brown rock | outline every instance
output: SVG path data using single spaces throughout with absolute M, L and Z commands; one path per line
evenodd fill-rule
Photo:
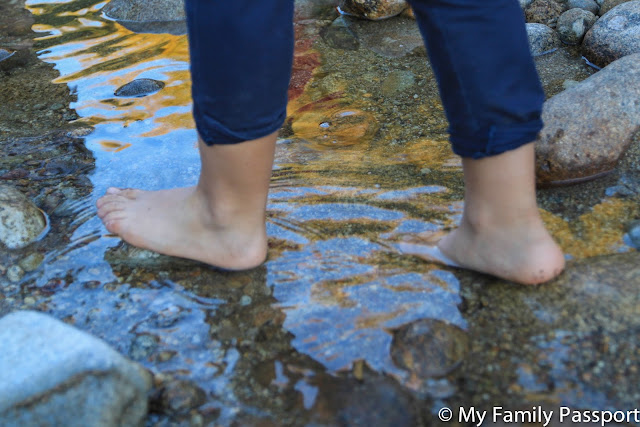
M 599 15 L 601 16 L 605 14 L 612 9 L 617 6 L 623 3 L 630 1 L 631 0 L 604 0 L 601 7 L 600 6 Z
M 599 19 L 586 34 L 583 43 L 583 52 L 586 58 L 598 66 L 602 67 L 624 56 L 640 52 L 640 1 L 636 0 L 621 4 L 612 9 Z
M 553 0 L 534 0 L 525 10 L 526 21 L 530 23 L 539 23 L 554 27 L 560 15 L 564 12 L 565 8 L 560 4 Z
M 634 135 L 640 128 L 640 54 L 634 54 L 620 59 L 582 82 L 549 99 L 544 106 L 542 115 L 545 125 L 539 136 L 536 146 L 537 180 L 543 184 L 560 184 L 573 181 L 590 179 L 615 168 L 618 160 L 629 146 Z
M 340 8 L 344 13 L 371 20 L 377 20 L 389 18 L 398 15 L 404 11 L 408 6 L 405 0 L 341 0 L 340 4 Z

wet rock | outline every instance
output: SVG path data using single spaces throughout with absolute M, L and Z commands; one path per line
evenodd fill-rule
M 129 355 L 133 360 L 140 361 L 144 360 L 154 353 L 158 346 L 158 338 L 152 335 L 148 334 L 140 334 L 134 338 L 129 351 Z
M 199 265 L 196 262 L 180 258 L 164 255 L 148 250 L 135 247 L 130 245 L 125 242 L 124 241 L 112 248 L 108 249 L 105 254 L 105 260 L 115 266 L 144 267 L 168 267 L 191 266 Z
M 8 249 L 18 249 L 26 246 L 38 239 L 47 228 L 47 219 L 43 212 L 39 209 L 23 194 L 15 188 L 5 185 L 0 185 L 0 240 Z
M 617 6 L 601 17 L 591 28 L 584 37 L 583 46 L 583 53 L 587 59 L 600 67 L 603 67 L 621 57 L 635 53 L 640 53 L 640 0 L 635 0 Z
M 353 33 L 345 19 L 342 15 L 335 20 L 322 33 L 323 40 L 331 47 L 336 49 L 353 50 L 357 50 L 360 44 L 357 36 Z
M 346 13 L 355 16 L 371 20 L 379 20 L 389 18 L 398 15 L 404 11 L 408 6 L 405 0 L 340 0 L 340 6 L 341 10 Z
M 7 274 L 7 278 L 10 282 L 15 283 L 21 282 L 20 281 L 24 276 L 25 272 L 21 267 L 17 265 L 13 265 L 8 268 L 6 274 Z
M 186 20 L 183 0 L 112 0 L 103 8 L 103 12 L 109 17 L 117 21 L 130 30 L 136 32 L 182 34 L 186 34 Z
M 42 263 L 44 259 L 44 255 L 38 252 L 36 252 L 28 255 L 24 258 L 19 261 L 19 266 L 26 272 L 30 272 L 36 270 Z
M 545 124 L 536 144 L 537 179 L 541 183 L 561 183 L 567 181 L 589 179 L 613 169 L 621 156 L 629 146 L 635 133 L 640 129 L 640 53 L 620 59 L 594 75 L 548 100 L 544 105 L 542 116 Z
M 31 311 L 11 313 L 0 320 L 0 341 L 2 348 L 0 355 L 0 370 L 3 374 L 0 383 L 0 425 L 121 426 L 143 426 L 147 411 L 147 394 L 151 387 L 151 375 L 141 367 L 127 360 L 100 340 L 44 314 Z
M 415 403 L 409 394 L 405 392 L 399 384 L 389 378 L 373 373 L 367 367 L 362 380 L 357 380 L 353 378 L 334 378 L 325 374 L 312 383 L 319 390 L 314 405 L 311 409 L 311 426 L 414 426 L 421 425 L 415 410 Z
M 558 20 L 557 25 L 557 30 L 560 40 L 565 43 L 572 45 L 580 44 L 585 34 L 594 24 L 597 18 L 593 13 L 583 9 L 577 8 L 573 8 L 563 13 Z
M 336 9 L 339 3 L 339 0 L 295 0 L 295 21 L 298 21 L 312 19 L 334 19 L 337 13 Z
M 526 28 L 529 41 L 529 45 L 533 56 L 536 56 L 548 52 L 558 47 L 559 43 L 559 38 L 555 31 L 546 25 L 538 23 L 527 23 Z
M 381 93 L 386 97 L 394 96 L 399 94 L 414 86 L 416 82 L 414 73 L 408 70 L 397 70 L 390 73 L 383 81 L 381 87 Z
M 411 323 L 395 330 L 391 350 L 391 356 L 395 364 L 401 368 L 415 374 L 420 378 L 438 378 L 446 375 L 458 367 L 468 352 L 469 346 L 467 334 L 457 326 L 441 321 L 433 319 L 423 319 Z
M 160 388 L 158 393 L 153 400 L 154 411 L 171 415 L 178 415 L 185 414 L 205 403 L 206 397 L 206 393 L 192 381 L 170 379 L 163 383 Z
M 122 97 L 143 97 L 161 90 L 165 84 L 161 81 L 145 78 L 137 79 L 120 87 L 115 91 L 114 95 Z
M 385 57 L 394 58 L 402 57 L 419 52 L 422 56 L 426 56 L 426 52 L 423 44 L 423 40 L 415 20 L 410 18 L 400 16 L 396 18 L 392 19 L 374 22 L 346 17 L 349 27 L 357 36 L 361 46 Z
M 311 142 L 324 146 L 336 147 L 349 146 L 357 144 L 365 144 L 370 141 L 378 130 L 378 124 L 371 114 L 360 110 L 350 109 L 352 110 L 339 110 L 327 113 L 322 111 L 311 111 L 294 120 L 292 124 L 292 130 L 297 137 L 303 138 Z
M 568 0 L 566 5 L 569 10 L 575 8 L 583 9 L 592 13 L 597 16 L 599 9 L 598 4 L 593 0 Z
M 640 250 L 640 221 L 635 221 L 629 226 L 628 235 L 631 242 L 634 246 L 635 248 Z
M 539 23 L 554 27 L 557 20 L 565 9 L 564 7 L 554 0 L 534 0 L 525 10 L 526 21 L 530 23 Z
M 157 328 L 168 328 L 176 324 L 183 316 L 183 314 L 179 307 L 175 306 L 171 306 L 157 313 L 153 317 L 153 322 Z
M 604 0 L 601 5 L 600 10 L 599 12 L 601 16 L 605 14 L 612 9 L 617 6 L 623 3 L 629 2 L 631 0 Z

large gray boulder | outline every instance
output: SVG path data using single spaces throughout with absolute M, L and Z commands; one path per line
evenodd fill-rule
M 46 231 L 48 222 L 44 213 L 39 209 L 23 194 L 19 190 L 7 185 L 0 185 L 0 242 L 9 249 L 19 249 L 24 247 L 35 241 Z
M 151 375 L 140 366 L 126 359 L 102 341 L 44 314 L 31 311 L 23 311 L 10 314 L 0 319 L 0 417 L 0 426 L 51 426 L 80 427 L 135 426 L 143 425 L 147 412 L 148 393 L 152 384 Z
M 624 56 L 640 52 L 640 0 L 635 0 L 618 5 L 602 16 L 585 35 L 583 43 L 583 53 L 588 60 L 601 67 L 606 65 Z
M 634 54 L 616 61 L 592 76 L 549 99 L 544 105 L 542 117 L 545 123 L 536 145 L 537 178 L 540 183 L 558 183 L 589 179 L 614 169 L 619 159 L 629 146 L 636 132 L 640 129 L 640 54 Z

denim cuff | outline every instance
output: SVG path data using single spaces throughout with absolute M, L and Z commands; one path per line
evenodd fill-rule
M 507 151 L 516 149 L 528 143 L 535 141 L 544 124 L 541 119 L 536 119 L 528 122 L 497 125 L 492 126 L 483 134 L 473 136 L 456 134 L 456 131 L 451 131 L 450 139 L 454 153 L 462 157 L 477 159 L 501 154 Z

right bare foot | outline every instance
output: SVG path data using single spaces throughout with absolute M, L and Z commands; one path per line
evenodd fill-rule
M 538 215 L 514 224 L 485 224 L 481 227 L 475 227 L 467 221 L 463 220 L 459 228 L 454 230 L 437 243 L 443 253 L 460 266 L 466 268 L 523 284 L 538 284 L 546 282 L 556 277 L 563 271 L 565 264 L 563 252 L 546 230 Z

